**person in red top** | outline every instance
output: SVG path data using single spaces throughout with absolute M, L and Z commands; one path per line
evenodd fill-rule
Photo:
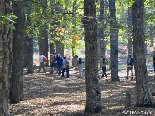
M 57 69 L 56 70 L 57 66 L 57 62 L 55 53 L 51 54 L 51 72 L 49 73 L 53 73 L 55 69 L 56 71 Z

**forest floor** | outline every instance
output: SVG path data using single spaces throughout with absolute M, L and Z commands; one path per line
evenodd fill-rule
M 36 73 L 37 71 L 36 69 L 34 74 L 28 74 L 24 69 L 24 100 L 17 104 L 10 104 L 10 115 L 13 116 L 69 116 L 128 116 L 132 115 L 143 116 L 155 116 L 155 109 L 153 108 L 135 107 L 136 99 L 136 93 L 135 82 L 136 84 L 135 78 L 131 81 L 130 78 L 126 81 L 126 70 L 120 70 L 119 72 L 120 82 L 112 82 L 111 79 L 110 75 L 110 71 L 107 71 L 108 77 L 108 78 L 100 78 L 101 95 L 103 108 L 101 113 L 95 114 L 87 114 L 84 112 L 85 110 L 86 94 L 86 88 L 84 74 L 83 72 L 83 78 L 77 78 L 78 73 L 77 69 L 70 69 L 70 78 L 62 78 L 61 75 L 55 74 L 50 74 L 50 67 L 46 67 L 47 72 L 46 74 L 42 73 Z M 132 102 L 131 108 L 125 108 L 125 104 L 126 92 L 132 93 L 131 94 L 131 104 Z M 155 88 L 154 86 L 155 84 L 155 80 L 153 70 L 149 70 L 148 73 L 149 77 L 149 81 L 151 85 L 151 88 Z M 155 98 L 153 95 L 153 100 L 155 103 Z M 100 70 L 99 74 L 103 73 Z

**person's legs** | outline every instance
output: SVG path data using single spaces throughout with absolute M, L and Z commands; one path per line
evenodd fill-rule
M 127 75 L 126 79 L 128 79 L 129 71 L 129 67 L 127 67 Z
M 56 71 L 57 73 L 57 63 L 53 63 L 54 65 L 54 71 L 52 72 Z
M 155 72 L 155 65 L 153 65 L 154 67 L 154 74 Z
M 80 64 L 78 65 L 79 73 L 79 77 L 82 77 L 82 70 L 81 72 L 82 68 L 82 64 Z
M 65 68 L 63 68 L 62 71 L 62 77 L 64 77 Z
M 69 68 L 66 68 L 67 78 L 69 78 Z
M 54 71 L 53 67 L 54 69 L 54 63 L 51 63 L 51 72 L 49 73 L 53 73 Z
M 41 62 L 39 68 L 38 73 L 39 73 L 41 69 Z
M 42 62 L 40 63 L 42 68 L 44 72 L 45 73 L 46 73 L 44 65 L 44 62 Z
M 103 78 L 104 76 L 104 67 L 102 67 L 102 71 L 103 73 L 101 77 Z
M 104 76 L 104 74 L 107 79 L 106 68 L 104 65 L 102 68 L 103 73 L 102 75 L 102 79 Z

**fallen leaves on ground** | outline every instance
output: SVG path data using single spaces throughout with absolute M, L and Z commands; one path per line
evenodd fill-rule
M 131 81 L 132 80 L 126 80 L 125 77 L 120 77 L 121 82 L 113 82 L 112 83 L 110 75 L 107 79 L 105 78 L 100 78 L 100 85 L 102 96 L 102 104 L 103 108 L 101 113 L 95 114 L 87 114 L 84 112 L 85 108 L 86 98 L 86 90 L 85 79 L 83 78 L 77 78 L 77 70 L 70 70 L 72 71 L 70 77 L 71 78 L 61 78 L 61 76 L 57 74 L 53 74 L 47 73 L 48 74 L 38 73 L 30 74 L 24 73 L 24 100 L 17 104 L 10 104 L 10 115 L 13 116 L 33 116 L 31 115 L 38 116 L 88 116 L 86 115 L 93 116 L 123 116 L 132 115 L 143 116 L 147 115 L 154 116 L 155 114 L 155 110 L 152 108 L 144 108 L 134 107 L 136 102 L 136 96 L 135 79 Z M 130 108 L 125 108 L 125 102 L 126 92 L 127 92 L 131 93 L 132 103 L 132 107 Z M 150 75 L 149 79 L 152 85 L 154 85 L 154 77 Z M 121 71 L 121 73 L 126 73 L 125 71 Z M 50 70 L 50 68 L 47 69 Z M 154 101 L 154 96 L 153 99 Z

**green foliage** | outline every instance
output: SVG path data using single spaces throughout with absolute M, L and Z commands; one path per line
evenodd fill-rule
M 12 23 L 11 24 L 7 24 L 7 27 L 10 28 L 14 29 L 13 23 L 15 23 L 15 21 L 14 21 L 17 17 L 16 16 L 12 14 L 2 15 L 2 13 L 0 13 L 0 24 L 6 24 L 8 21 Z
M 2 25 L 6 24 L 7 28 L 14 29 L 16 28 L 12 25 L 15 23 L 15 19 L 18 18 L 16 16 L 12 14 L 2 15 L 2 13 L 0 13 L 0 25 Z M 10 22 L 12 23 L 7 23 Z

